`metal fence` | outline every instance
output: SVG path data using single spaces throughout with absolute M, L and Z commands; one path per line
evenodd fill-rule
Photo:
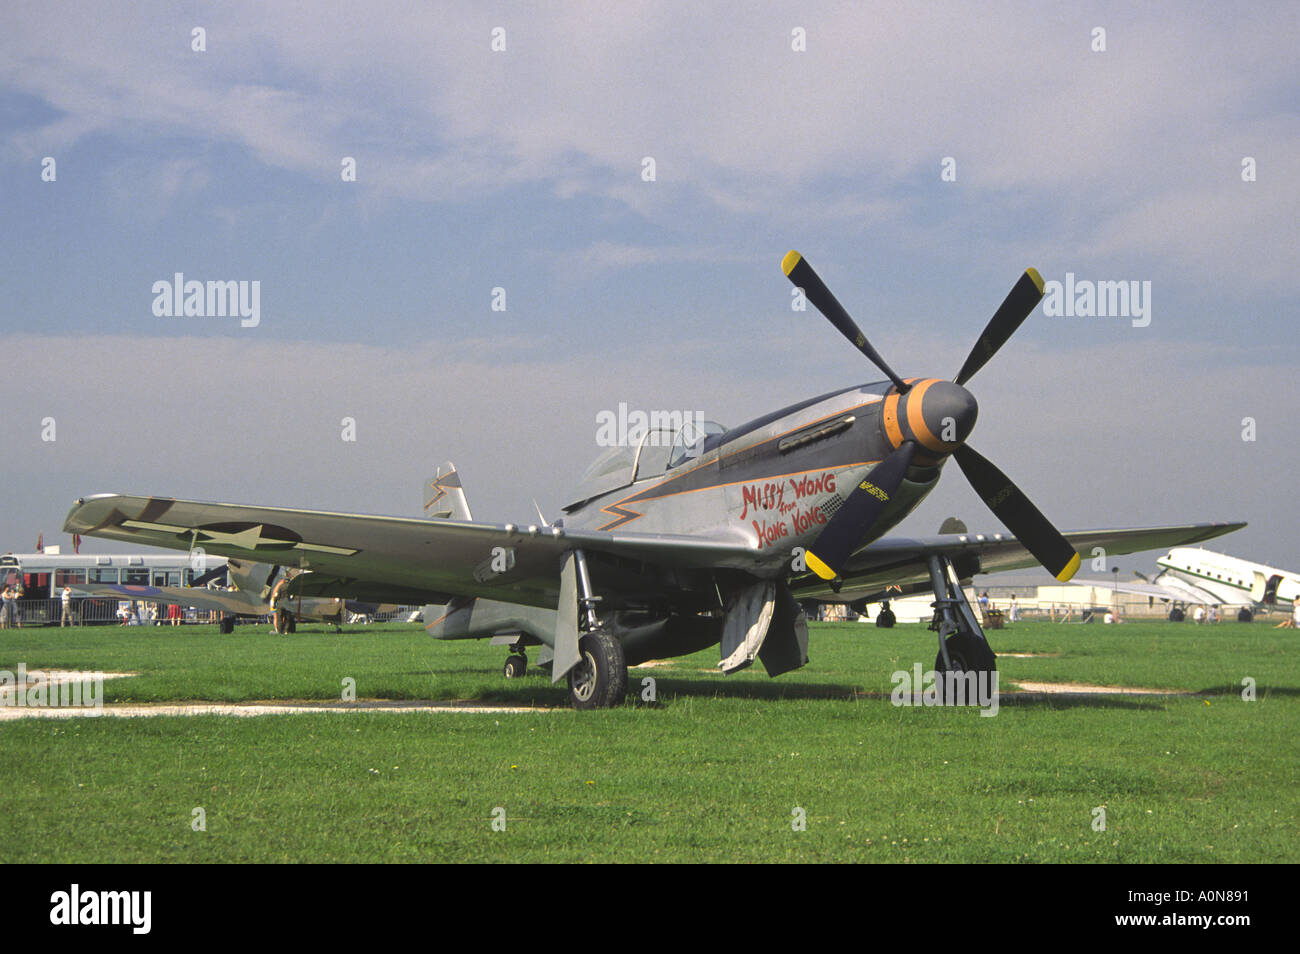
M 105 599 L 84 598 L 71 600 L 69 607 L 69 625 L 88 625 L 121 624 L 119 608 L 124 601 Z M 61 598 L 19 599 L 15 605 L 17 624 L 21 626 L 60 626 L 63 619 Z M 170 622 L 166 617 L 167 606 L 159 606 L 156 619 L 151 617 L 146 604 L 135 600 L 129 618 L 130 625 L 151 625 L 156 622 L 166 625 Z M 216 623 L 219 619 L 219 613 L 184 607 L 181 620 L 187 623 Z
M 125 601 L 93 598 L 72 599 L 69 607 L 70 625 L 88 625 L 123 624 L 118 610 Z M 15 604 L 16 626 L 60 626 L 62 622 L 62 602 L 60 598 L 19 599 Z M 152 616 L 145 601 L 133 601 L 127 625 L 171 625 L 171 620 L 167 618 L 168 605 L 160 605 Z M 214 610 L 182 608 L 181 623 L 215 624 L 220 621 L 221 614 Z M 371 614 L 365 621 L 372 622 L 405 621 L 413 608 L 403 607 L 394 612 Z M 359 624 L 363 619 L 353 619 L 354 614 L 345 613 L 345 624 Z

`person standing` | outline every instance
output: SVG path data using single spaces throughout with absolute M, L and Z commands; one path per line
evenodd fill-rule
M 72 592 L 70 586 L 66 584 L 61 592 L 61 617 L 60 628 L 74 624 L 71 609 Z
M 279 580 L 272 589 L 269 599 L 269 604 L 272 611 L 272 634 L 286 635 L 288 631 L 287 618 L 287 611 L 282 608 L 281 604 L 283 595 L 283 591 L 289 582 L 287 574 Z
M 13 621 L 15 593 L 14 588 L 10 585 L 5 585 L 0 597 L 3 603 L 0 603 L 0 629 L 7 629 L 11 627 Z

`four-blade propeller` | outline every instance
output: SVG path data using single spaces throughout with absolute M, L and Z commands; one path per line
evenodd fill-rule
M 798 252 L 790 251 L 781 264 L 786 275 L 853 345 L 879 368 L 895 385 L 883 408 L 886 429 L 896 431 L 895 449 L 870 471 L 831 518 L 805 556 L 807 566 L 827 581 L 838 577 L 845 564 L 892 499 L 904 479 L 921 442 L 926 453 L 952 454 L 969 483 L 989 508 L 1044 567 L 1062 582 L 1071 578 L 1081 562 L 1077 552 L 1004 473 L 964 442 L 974 421 L 975 401 L 962 387 L 996 354 L 1035 308 L 1045 292 L 1043 281 L 1036 269 L 1028 268 L 987 324 L 952 384 L 942 384 L 923 393 L 920 386 L 910 398 L 918 405 L 908 410 L 909 429 L 906 433 L 890 415 L 889 403 L 913 388 L 894 373 L 806 260 Z M 932 393 L 936 406 L 942 401 L 943 412 L 958 407 L 956 434 L 935 436 L 932 422 L 939 414 L 926 414 L 925 398 Z M 941 419 L 952 422 L 952 412 Z

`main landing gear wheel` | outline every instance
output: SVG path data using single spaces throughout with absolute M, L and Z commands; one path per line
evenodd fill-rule
M 608 632 L 598 630 L 585 634 L 579 641 L 580 660 L 569 672 L 568 679 L 572 704 L 577 709 L 592 709 L 619 706 L 625 699 L 627 688 L 627 668 L 621 643 Z
M 503 674 L 505 678 L 510 679 L 519 678 L 525 675 L 527 668 L 527 658 L 522 654 L 513 654 L 508 657 L 503 668 Z
M 219 623 L 219 632 L 224 635 L 229 635 L 233 633 L 236 621 L 236 617 L 232 616 L 223 616 Z
M 992 691 L 991 675 L 996 669 L 996 657 L 985 640 L 969 633 L 957 633 L 947 638 L 945 643 L 954 672 L 974 672 L 977 676 L 977 685 L 972 687 L 977 694 Z M 953 704 L 955 700 L 945 699 L 944 660 L 940 652 L 935 661 L 936 685 L 940 698 L 947 704 Z M 966 704 L 972 704 L 976 701 L 968 698 Z M 988 683 L 980 683 L 985 679 L 990 679 Z

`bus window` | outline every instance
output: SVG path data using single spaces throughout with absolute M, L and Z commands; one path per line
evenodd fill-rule
M 55 571 L 55 588 L 61 590 L 66 585 L 82 585 L 86 583 L 86 570 L 79 568 L 57 568 Z
M 89 572 L 89 582 L 101 584 L 116 584 L 119 582 L 118 577 L 118 569 L 109 567 L 94 567 Z
M 33 598 L 50 595 L 50 580 L 51 574 L 47 572 L 29 572 L 23 574 L 24 580 L 24 597 Z
M 149 585 L 149 570 L 145 567 L 127 567 L 122 569 L 121 574 L 121 583 L 129 585 Z

